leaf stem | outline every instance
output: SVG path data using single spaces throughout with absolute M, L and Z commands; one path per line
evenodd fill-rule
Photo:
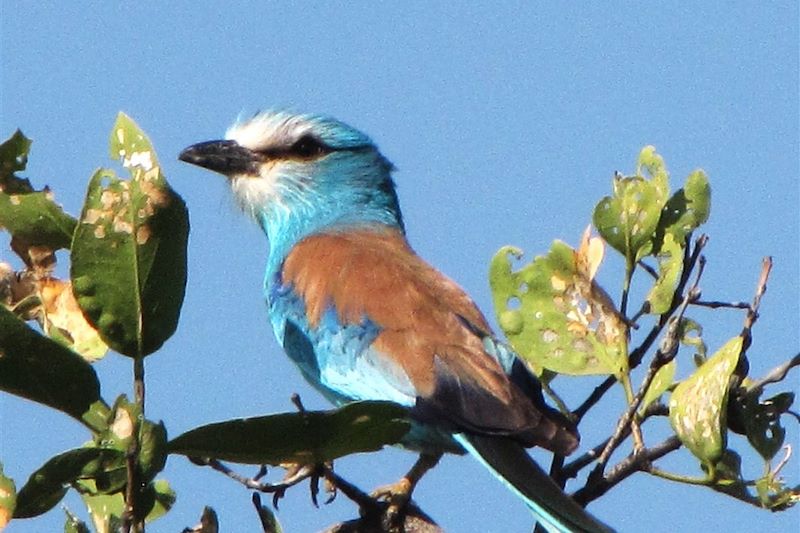
M 133 421 L 133 437 L 126 456 L 127 484 L 125 494 L 126 507 L 123 516 L 123 532 L 145 533 L 144 519 L 137 520 L 138 497 L 141 483 L 139 467 L 140 437 L 141 423 L 144 419 L 145 403 L 145 378 L 144 357 L 133 357 L 133 368 L 134 380 L 133 385 L 135 402 L 138 407 L 139 418 Z

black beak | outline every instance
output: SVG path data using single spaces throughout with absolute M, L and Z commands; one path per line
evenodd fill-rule
M 214 171 L 227 176 L 238 174 L 258 174 L 258 165 L 260 158 L 258 154 L 246 148 L 231 140 L 221 140 L 198 143 L 188 147 L 180 153 L 179 160 Z

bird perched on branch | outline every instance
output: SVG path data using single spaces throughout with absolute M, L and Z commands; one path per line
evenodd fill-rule
M 265 292 L 275 336 L 306 379 L 337 406 L 355 400 L 389 400 L 409 408 L 414 424 L 402 444 L 421 452 L 420 459 L 405 478 L 391 488 L 391 497 L 407 502 L 419 477 L 445 452 L 470 452 L 526 503 L 540 523 L 550 532 L 610 531 L 570 499 L 529 456 L 523 447 L 540 446 L 562 456 L 571 453 L 578 445 L 578 433 L 568 419 L 545 404 L 539 383 L 510 349 L 497 340 L 483 315 L 459 286 L 417 256 L 408 243 L 392 176 L 393 167 L 366 134 L 330 117 L 268 111 L 233 126 L 223 140 L 198 143 L 182 151 L 179 159 L 225 175 L 240 206 L 259 224 L 268 237 L 269 251 L 265 277 Z

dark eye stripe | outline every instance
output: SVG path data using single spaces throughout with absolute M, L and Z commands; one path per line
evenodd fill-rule
M 322 142 L 311 135 L 304 135 L 289 148 L 287 152 L 289 155 L 305 159 L 321 157 L 334 150 Z
M 305 160 L 312 160 L 321 158 L 333 152 L 356 151 L 368 150 L 372 148 L 372 145 L 366 145 L 336 148 L 330 146 L 311 134 L 306 134 L 296 141 L 291 146 L 284 148 L 267 148 L 256 151 L 266 159 L 282 159 Z

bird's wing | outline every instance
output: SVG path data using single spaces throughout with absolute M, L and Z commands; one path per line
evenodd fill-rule
M 302 322 L 291 325 L 304 333 L 314 351 L 319 381 L 334 394 L 351 399 L 383 399 L 413 405 L 415 416 L 421 421 L 459 431 L 512 437 L 527 445 L 539 445 L 560 453 L 569 453 L 577 444 L 577 435 L 565 420 L 557 416 L 538 398 L 527 394 L 511 380 L 498 361 L 488 353 L 484 341 L 492 335 L 485 319 L 468 296 L 454 283 L 422 260 L 413 252 L 400 232 L 386 227 L 322 233 L 305 238 L 288 254 L 281 272 L 281 284 L 295 296 L 302 307 Z

